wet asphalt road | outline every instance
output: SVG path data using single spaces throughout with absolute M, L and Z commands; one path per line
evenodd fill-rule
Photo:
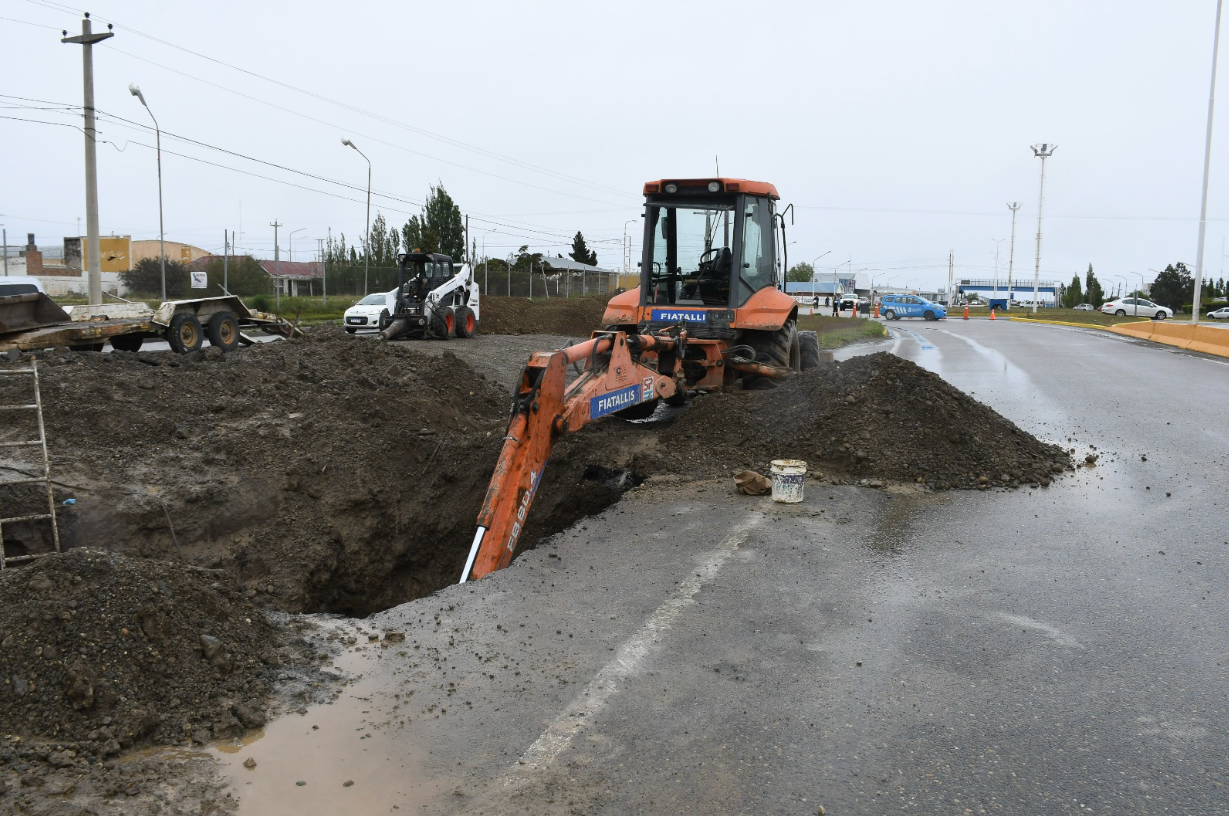
M 892 323 L 895 352 L 933 370 L 1038 436 L 1101 458 L 1047 488 L 937 494 L 808 484 L 801 506 L 733 495 L 728 485 L 646 484 L 611 509 L 528 553 L 503 573 L 391 610 L 368 621 L 377 630 L 406 632 L 406 643 L 357 649 L 346 665 L 363 674 L 329 713 L 334 727 L 294 738 L 324 740 L 319 756 L 298 759 L 314 786 L 285 792 L 286 813 L 328 812 L 347 801 L 373 812 L 585 814 L 732 813 L 1007 813 L 1228 813 L 1229 546 L 1223 454 L 1229 434 L 1229 369 L 1225 362 L 1085 330 L 984 321 L 928 323 Z M 341 800 L 341 780 L 361 775 Z

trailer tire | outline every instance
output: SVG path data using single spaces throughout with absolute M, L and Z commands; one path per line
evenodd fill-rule
M 801 356 L 801 370 L 806 371 L 818 367 L 820 363 L 820 351 L 816 331 L 803 331 L 799 333 L 799 340 Z
M 117 351 L 136 352 L 141 348 L 144 337 L 140 334 L 127 334 L 110 337 L 110 340 L 113 350 Z
M 456 336 L 460 338 L 470 338 L 477 334 L 477 320 L 472 310 L 466 306 L 461 306 L 456 311 Z
M 214 314 L 209 320 L 206 330 L 206 335 L 211 345 L 219 348 L 226 352 L 233 351 L 239 344 L 239 329 L 237 321 L 231 312 L 226 311 Z
M 178 353 L 185 353 L 201 349 L 204 339 L 201 325 L 195 314 L 188 312 L 181 312 L 173 315 L 166 333 L 166 339 L 172 350 Z

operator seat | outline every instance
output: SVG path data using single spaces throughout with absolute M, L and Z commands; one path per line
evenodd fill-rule
M 732 269 L 732 254 L 729 248 L 722 247 L 716 254 L 710 266 L 701 272 L 698 287 L 701 300 L 707 305 L 725 305 L 729 299 L 729 282 Z

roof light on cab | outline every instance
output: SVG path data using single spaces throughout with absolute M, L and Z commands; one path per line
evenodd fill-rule
M 673 194 L 678 192 L 678 185 L 674 183 L 667 183 L 664 188 L 666 193 Z

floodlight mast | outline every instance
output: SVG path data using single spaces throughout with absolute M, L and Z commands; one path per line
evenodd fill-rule
M 1038 224 L 1036 238 L 1036 249 L 1035 272 L 1032 312 L 1036 314 L 1038 308 L 1039 292 L 1039 275 L 1042 229 L 1042 210 L 1044 198 L 1044 179 L 1045 159 L 1049 158 L 1057 147 L 1056 144 L 1043 143 L 1031 147 L 1036 157 L 1041 159 L 1038 217 Z

